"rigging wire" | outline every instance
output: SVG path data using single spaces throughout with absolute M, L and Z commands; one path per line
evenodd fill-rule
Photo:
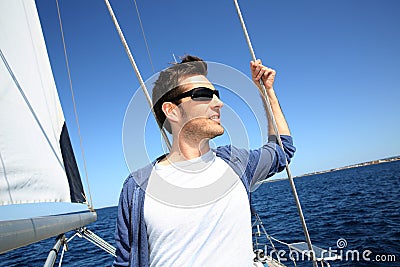
M 177 63 L 178 63 L 177 59 L 176 58 L 174 52 L 172 55 L 174 59 L 174 62 Z
M 138 18 L 142 33 L 144 41 L 146 46 L 147 52 L 151 67 L 152 67 L 153 72 L 154 74 L 155 70 L 152 60 L 151 56 L 150 51 L 147 40 L 144 30 L 144 29 L 141 18 L 138 7 L 136 0 L 134 0 L 134 3 L 135 5 Z
M 293 179 L 289 166 L 287 159 L 286 161 L 286 170 L 295 200 L 301 222 L 309 250 L 311 254 L 314 267 L 317 267 L 317 264 L 314 253 L 313 248 L 307 227 L 297 192 Z M 272 123 L 274 131 L 276 135 L 279 145 L 284 149 L 279 133 L 275 118 L 273 114 L 270 102 L 267 94 L 266 89 L 260 78 L 260 84 L 262 88 L 262 93 L 266 103 L 267 111 Z M 249 35 L 247 31 L 245 23 L 242 16 L 238 2 L 234 0 L 234 2 L 240 21 L 243 30 L 248 46 L 249 50 L 254 61 L 256 61 L 255 53 L 251 43 Z
M 66 241 L 63 245 L 63 248 L 60 256 L 59 263 L 58 267 L 61 267 L 62 265 L 63 260 L 65 252 L 66 250 L 67 252 L 68 246 L 67 248 L 67 244 Z
M 85 239 L 95 245 L 109 254 L 115 257 L 116 257 L 116 248 L 90 230 L 85 227 L 83 227 L 78 230 L 77 231 L 78 236 L 81 238 Z
M 116 257 L 116 248 L 111 245 L 106 241 L 85 227 L 80 227 L 82 228 L 77 229 L 74 235 L 68 239 L 64 238 L 62 241 L 63 247 L 60 258 L 58 267 L 61 267 L 62 265 L 65 250 L 66 251 L 68 251 L 68 245 L 70 241 L 71 241 L 77 236 L 86 240 L 103 250 L 114 257 Z
M 252 228 L 255 226 L 257 226 L 257 233 L 259 237 L 261 234 L 259 227 L 261 227 L 262 230 L 264 235 L 268 240 L 270 243 L 272 247 L 272 251 L 277 255 L 277 259 L 279 263 L 281 263 L 279 255 L 279 253 L 276 248 L 273 242 L 272 241 L 272 236 L 270 236 L 267 232 L 261 219 L 257 212 L 256 214 L 255 212 L 254 216 L 256 219 L 253 225 L 252 224 Z
M 69 64 L 66 47 L 62 23 L 59 6 L 58 0 L 56 0 L 56 1 L 59 23 L 61 34 L 63 46 L 66 65 L 69 81 L 69 85 L 72 99 L 75 117 L 77 126 L 78 134 L 80 142 L 80 147 L 82 155 L 85 173 L 86 182 L 88 190 L 89 196 L 89 202 L 87 203 L 89 207 L 89 209 L 93 209 L 92 199 L 89 182 L 88 178 L 88 174 L 85 156 L 82 139 L 78 117 L 78 116 L 74 94 L 74 93 L 70 71 Z
M 145 94 L 146 99 L 150 107 L 150 109 L 154 117 L 156 118 L 153 108 L 153 106 L 152 101 L 145 84 L 142 78 L 138 68 L 130 50 L 122 31 L 117 20 L 109 1 L 108 0 L 104 0 L 114 24 L 123 45 L 130 61 L 133 68 L 138 79 L 144 94 Z M 169 150 L 171 150 L 171 144 L 165 131 L 162 125 L 157 124 L 166 144 Z

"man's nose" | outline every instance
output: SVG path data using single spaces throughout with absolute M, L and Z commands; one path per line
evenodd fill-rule
M 211 104 L 213 107 L 217 107 L 221 108 L 225 105 L 224 104 L 214 93 L 211 103 Z

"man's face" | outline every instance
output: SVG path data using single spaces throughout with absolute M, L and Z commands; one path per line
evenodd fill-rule
M 223 134 L 224 130 L 220 123 L 220 110 L 224 104 L 214 93 L 212 100 L 193 100 L 190 96 L 181 99 L 181 103 L 179 106 L 180 116 L 178 124 L 180 128 L 180 132 L 179 134 L 194 141 L 199 141 L 205 139 L 210 139 Z M 184 93 L 198 87 L 204 87 L 215 90 L 214 86 L 210 82 L 206 77 L 202 75 L 192 76 L 183 80 L 181 84 L 184 84 Z

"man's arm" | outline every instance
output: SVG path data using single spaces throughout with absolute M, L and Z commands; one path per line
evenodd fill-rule
M 261 64 L 261 59 L 256 61 L 250 61 L 250 68 L 253 82 L 256 84 L 260 91 L 261 94 L 263 90 L 259 82 L 261 78 L 265 87 L 271 106 L 272 110 L 278 129 L 280 135 L 286 135 L 290 136 L 290 131 L 287 123 L 282 111 L 274 90 L 273 85 L 276 75 L 276 71 Z M 268 135 L 276 135 L 273 128 L 271 118 L 267 112 L 268 122 Z M 266 104 L 264 97 L 263 99 L 264 105 Z
M 253 82 L 257 85 L 262 96 L 264 93 L 259 81 L 262 80 L 269 100 L 271 105 L 272 112 L 276 122 L 279 134 L 281 138 L 283 146 L 283 149 L 277 145 L 276 138 L 277 133 L 275 133 L 269 113 L 267 111 L 268 127 L 269 142 L 259 149 L 255 150 L 250 153 L 250 162 L 252 162 L 254 166 L 249 167 L 254 170 L 251 183 L 253 187 L 257 183 L 283 170 L 286 165 L 286 161 L 289 163 L 294 154 L 295 150 L 288 125 L 282 111 L 274 90 L 273 86 L 276 74 L 276 71 L 263 65 L 260 60 L 250 62 L 250 68 Z M 267 112 L 266 101 L 266 100 L 262 97 L 265 108 Z

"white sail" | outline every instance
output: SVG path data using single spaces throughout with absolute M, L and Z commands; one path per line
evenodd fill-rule
M 71 202 L 71 195 L 76 194 L 80 195 L 84 192 L 71 192 L 71 183 L 68 179 L 61 149 L 64 145 L 61 141 L 65 139 L 62 135 L 67 135 L 64 118 L 58 96 L 36 7 L 34 1 L 18 0 L 12 1 L 0 1 L 0 47 L 1 51 L 0 70 L 0 205 L 43 202 Z M 78 187 L 82 188 L 79 176 Z
M 71 204 L 86 202 L 83 187 L 70 141 L 51 68 L 37 10 L 34 0 L 0 0 L 0 215 L 0 253 L 4 252 L 87 225 L 97 219 L 96 213 L 89 210 L 86 204 Z M 53 202 L 68 202 L 71 207 L 66 209 L 58 207 L 47 210 Z M 45 214 L 28 215 L 28 209 L 48 212 Z M 18 212 L 16 207 L 21 207 L 19 216 L 15 216 Z

